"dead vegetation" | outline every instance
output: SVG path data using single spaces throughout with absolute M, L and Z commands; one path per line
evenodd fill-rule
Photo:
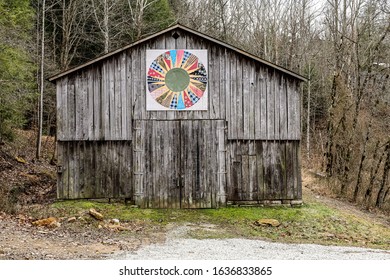
M 55 166 L 50 164 L 51 154 L 54 150 L 54 137 L 44 137 L 43 142 L 44 152 L 41 161 L 35 161 L 35 134 L 31 131 L 21 131 L 16 131 L 15 141 L 10 143 L 5 143 L 0 148 L 0 210 L 9 213 L 17 213 L 25 206 L 35 204 L 43 204 L 55 201 L 56 183 Z

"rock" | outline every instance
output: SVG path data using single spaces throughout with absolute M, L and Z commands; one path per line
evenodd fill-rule
M 321 234 L 322 236 L 328 239 L 332 239 L 336 237 L 335 234 L 329 233 L 326 232 L 326 233 Z
M 114 231 L 126 231 L 130 229 L 127 228 L 117 224 L 112 224 L 114 225 L 108 225 L 107 228 Z
M 103 220 L 104 218 L 104 217 L 101 213 L 97 212 L 94 208 L 90 208 L 92 209 L 89 209 L 89 214 L 93 217 L 98 220 Z
M 301 200 L 292 200 L 291 202 L 291 206 L 301 206 L 303 203 L 303 201 Z
M 259 226 L 268 226 L 277 227 L 281 224 L 280 223 L 278 220 L 274 219 L 260 219 L 256 221 L 255 220 L 254 225 Z
M 49 217 L 49 218 L 37 220 L 31 223 L 35 226 L 41 227 L 42 226 L 50 228 L 55 228 L 60 227 L 61 224 L 59 223 L 57 219 L 53 217 Z
M 68 224 L 69 223 L 72 223 L 76 221 L 78 219 L 75 217 L 71 217 L 67 219 Z
M 120 223 L 119 219 L 112 219 L 111 218 L 110 223 L 115 225 L 119 225 Z

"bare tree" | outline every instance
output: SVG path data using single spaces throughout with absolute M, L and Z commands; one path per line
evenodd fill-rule
M 46 4 L 45 0 L 43 0 L 41 10 L 42 8 L 42 12 L 41 19 L 42 20 L 41 27 L 41 49 L 40 72 L 40 94 L 38 112 L 38 132 L 37 141 L 36 158 L 38 159 L 40 158 L 42 143 L 42 139 L 43 117 L 43 105 L 44 95 L 44 70 L 45 48 L 45 16 Z

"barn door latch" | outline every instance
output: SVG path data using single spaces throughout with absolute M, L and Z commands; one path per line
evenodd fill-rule
M 179 175 L 179 177 L 175 179 L 175 182 L 176 188 L 182 188 L 184 187 L 183 182 L 184 180 L 183 175 Z

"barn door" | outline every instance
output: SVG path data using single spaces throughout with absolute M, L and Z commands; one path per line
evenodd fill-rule
M 225 188 L 225 177 L 224 128 L 223 121 L 184 120 L 180 121 L 151 121 L 138 121 L 137 129 L 140 130 L 135 139 L 135 170 L 138 166 L 143 166 L 134 172 L 135 190 L 139 195 L 139 204 L 144 207 L 155 208 L 210 208 L 224 202 Z

